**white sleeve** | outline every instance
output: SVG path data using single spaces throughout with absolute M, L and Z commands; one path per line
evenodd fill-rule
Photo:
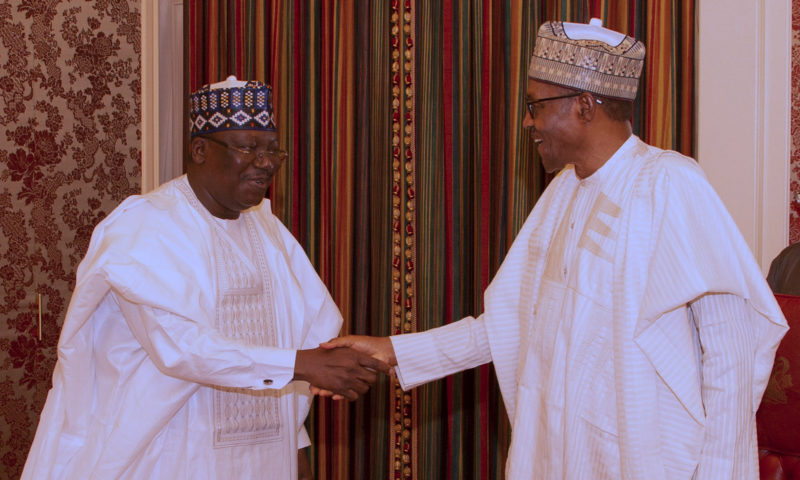
M 154 307 L 131 303 L 114 291 L 113 295 L 133 335 L 159 370 L 167 375 L 202 384 L 257 389 L 280 389 L 290 382 L 294 375 L 296 350 L 271 347 L 250 346 L 225 338 L 215 330 L 192 320 Z
M 492 360 L 485 326 L 481 318 L 468 317 L 456 322 L 423 332 L 390 337 L 398 363 L 396 369 L 397 377 L 403 389 L 407 390 L 454 373 L 476 367 Z
M 707 294 L 689 305 L 698 330 L 702 356 L 702 397 L 706 415 L 705 436 L 696 479 L 726 479 L 745 478 L 749 473 L 737 471 L 737 465 L 757 464 L 757 450 L 755 437 L 755 407 L 752 402 L 755 337 L 752 332 L 750 317 L 751 309 L 743 298 L 730 294 Z M 744 461 L 748 456 L 754 457 L 752 462 Z

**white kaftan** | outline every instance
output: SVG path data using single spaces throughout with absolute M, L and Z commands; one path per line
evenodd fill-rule
M 693 160 L 648 146 L 633 135 L 602 168 L 586 179 L 578 179 L 572 167 L 565 168 L 552 182 L 527 220 L 486 293 L 484 314 L 423 333 L 391 337 L 398 360 L 398 376 L 406 389 L 492 360 L 512 426 L 512 440 L 505 472 L 510 479 L 577 479 L 758 478 L 754 416 L 770 372 L 775 349 L 787 326 L 744 240 Z
M 303 425 L 311 400 L 306 383 L 292 381 L 296 349 L 315 347 L 338 334 L 342 317 L 298 243 L 271 212 L 269 200 L 242 213 L 237 221 L 215 219 L 199 202 L 184 175 L 149 194 L 129 198 L 96 227 L 86 256 L 79 267 L 76 286 L 61 334 L 53 380 L 22 479 L 214 479 L 297 478 L 297 449 L 310 444 Z

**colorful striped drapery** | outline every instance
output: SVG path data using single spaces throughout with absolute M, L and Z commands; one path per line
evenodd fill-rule
M 391 0 L 384 2 L 316 1 L 195 0 L 188 2 L 189 89 L 233 75 L 270 82 L 274 86 L 281 142 L 290 153 L 270 192 L 277 213 L 300 240 L 343 313 L 345 333 L 381 335 L 432 328 L 482 311 L 482 293 L 546 182 L 521 125 L 527 65 L 538 25 L 549 18 L 584 22 L 593 16 L 604 18 L 605 25 L 644 40 L 649 52 L 633 122 L 635 131 L 649 143 L 693 154 L 693 67 L 694 0 L 539 0 Z M 307 423 L 312 436 L 312 462 L 317 479 L 454 478 L 502 478 L 510 428 L 491 368 L 487 365 L 402 394 L 390 380 L 382 379 L 365 398 L 351 404 L 318 400 Z

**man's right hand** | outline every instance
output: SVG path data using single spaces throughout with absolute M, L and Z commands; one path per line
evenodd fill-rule
M 377 380 L 377 372 L 390 373 L 391 367 L 386 363 L 369 355 L 350 348 L 319 348 L 304 350 L 297 350 L 294 379 L 306 381 L 315 386 L 341 396 L 350 400 L 356 400 L 359 395 L 367 392 L 370 385 Z
M 386 363 L 391 366 L 396 366 L 397 362 L 393 346 L 389 337 L 376 337 L 361 335 L 348 335 L 335 338 L 321 344 L 320 347 L 327 349 L 333 349 L 345 347 L 360 351 Z M 333 400 L 339 400 L 343 398 L 341 395 L 319 386 L 312 383 L 310 386 L 310 391 L 313 395 L 317 395 L 325 397 L 332 397 Z M 391 371 L 387 374 L 392 375 Z
M 362 335 L 348 335 L 340 337 L 334 338 L 320 345 L 321 347 L 326 348 L 348 347 L 370 355 L 375 358 L 387 363 L 393 367 L 397 365 L 397 361 L 392 343 L 390 337 L 377 337 Z

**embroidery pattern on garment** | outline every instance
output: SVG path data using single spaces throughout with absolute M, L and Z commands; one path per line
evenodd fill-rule
M 250 244 L 250 252 L 244 252 L 200 204 L 187 185 L 181 184 L 182 189 L 212 227 L 212 245 L 214 249 L 218 296 L 215 328 L 225 337 L 248 345 L 267 346 L 277 346 L 276 323 L 274 309 L 273 286 L 262 243 L 253 224 L 253 220 L 246 215 L 240 217 L 245 223 L 244 240 Z M 212 412 L 214 421 L 213 442 L 214 448 L 219 448 L 277 441 L 281 438 L 280 392 L 275 390 L 256 390 L 245 388 L 213 387 L 211 394 L 213 398 Z
M 608 250 L 609 245 L 603 245 L 606 243 L 614 244 L 616 237 L 616 232 L 611 227 L 612 222 L 620 216 L 621 212 L 621 207 L 612 202 L 606 195 L 600 192 L 590 214 L 583 233 L 579 241 L 578 246 L 609 262 L 613 262 L 613 252 Z M 607 218 L 607 220 L 601 219 L 601 214 Z M 607 238 L 612 242 L 606 242 Z
M 219 282 L 219 299 L 217 317 L 217 328 L 225 337 L 251 345 L 271 346 L 276 344 L 274 309 L 263 307 L 273 305 L 271 278 L 265 264 L 262 245 L 252 226 L 252 220 L 245 216 L 247 236 L 257 261 L 247 264 L 241 256 L 236 254 L 236 248 L 219 227 L 215 224 L 215 247 L 217 254 L 217 274 Z M 274 390 L 254 390 L 243 388 L 216 388 L 214 392 L 214 447 L 223 447 L 266 442 L 280 439 L 280 401 L 278 392 Z

